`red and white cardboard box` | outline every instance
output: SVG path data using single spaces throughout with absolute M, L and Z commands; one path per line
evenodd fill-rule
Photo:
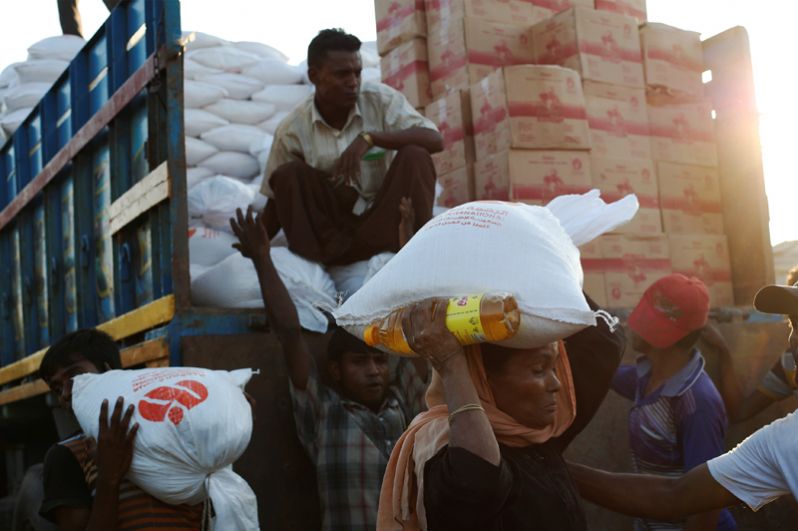
M 504 24 L 465 16 L 461 21 L 451 24 L 447 30 L 429 39 L 428 48 L 432 94 L 435 98 L 457 88 L 466 88 L 502 66 L 533 63 L 533 57 L 531 43 L 531 26 Z
M 713 307 L 734 305 L 732 277 L 727 240 L 725 235 L 680 235 L 670 234 L 669 239 L 672 260 L 673 272 L 698 278 L 704 282 L 710 294 L 710 302 Z
M 558 151 L 508 150 L 475 162 L 476 200 L 496 200 L 515 201 L 538 205 L 544 205 L 557 196 L 568 194 L 581 194 L 591 190 L 591 179 L 589 153 L 581 151 Z
M 591 148 L 594 155 L 613 158 L 636 158 L 651 159 L 649 119 L 644 89 L 588 81 L 584 81 L 583 86 L 588 120 L 590 128 Z
M 658 170 L 662 214 L 665 231 L 669 233 L 694 234 L 723 234 L 724 230 L 719 176 L 716 168 L 660 162 L 657 166 Z
M 532 29 L 535 64 L 556 64 L 577 70 L 583 79 L 634 87 L 644 87 L 645 83 L 643 74 L 642 57 L 637 22 L 631 17 L 581 7 L 577 7 L 556 15 L 547 21 L 536 24 Z
M 409 41 L 417 37 L 426 37 L 426 18 L 423 0 L 375 0 L 375 9 L 377 32 L 377 44 L 378 52 L 381 56 L 386 54 L 401 43 Z
M 510 148 L 543 149 L 565 149 L 574 150 L 590 148 L 588 126 L 581 84 L 575 71 L 554 66 L 539 66 L 528 65 L 508 67 L 498 70 L 471 87 L 471 96 L 475 147 L 477 160 Z
M 546 19 L 555 14 L 550 9 L 538 6 L 528 0 L 426 0 L 425 5 L 427 20 L 428 36 L 433 37 L 439 37 L 448 31 L 451 26 L 461 24 L 464 18 L 473 18 L 506 24 L 525 25 L 529 26 Z
M 703 58 L 703 49 L 699 33 L 683 30 L 663 24 L 650 23 L 640 27 L 640 33 L 646 81 L 647 86 L 682 101 L 697 101 L 704 98 L 702 75 L 704 69 Z
M 524 0 L 534 5 L 547 10 L 553 15 L 571 8 L 579 6 L 590 8 L 592 9 L 594 6 L 593 0 Z
M 474 152 L 470 94 L 468 90 L 457 90 L 444 97 L 430 103 L 425 109 L 425 116 L 434 122 L 443 138 L 443 151 L 432 155 L 436 170 L 439 176 L 461 168 L 474 161 Z
M 607 307 L 605 275 L 604 275 L 601 251 L 600 245 L 596 239 L 579 247 L 580 253 L 581 263 L 584 275 L 583 289 L 600 307 Z
M 660 214 L 659 191 L 656 173 L 653 161 L 646 159 L 618 159 L 598 157 L 594 155 L 591 158 L 592 186 L 600 190 L 603 199 L 607 202 L 614 202 L 630 194 L 637 196 L 640 207 L 633 220 L 618 229 L 614 232 L 625 233 L 658 234 L 662 232 L 662 223 Z
M 595 0 L 595 9 L 601 11 L 605 11 L 628 16 L 635 18 L 638 23 L 644 23 L 647 19 L 646 0 Z
M 442 191 L 436 202 L 438 206 L 450 208 L 469 202 L 474 200 L 474 166 L 472 162 L 468 164 L 443 175 L 438 175 L 438 183 L 442 186 Z
M 431 96 L 426 43 L 425 39 L 418 38 L 400 45 L 381 58 L 381 70 L 383 82 L 388 85 L 402 92 L 414 108 L 423 107 L 431 101 Z
M 704 166 L 718 166 L 718 161 L 715 142 L 714 123 L 711 114 L 711 105 L 706 102 L 661 106 L 649 105 L 648 110 L 650 121 L 652 158 L 657 161 L 664 161 Z
M 671 273 L 672 267 L 668 238 L 664 235 L 649 235 L 612 234 L 603 236 L 598 239 L 601 248 L 602 260 L 601 266 L 604 270 L 608 308 L 634 307 L 638 303 L 646 289 L 657 280 Z

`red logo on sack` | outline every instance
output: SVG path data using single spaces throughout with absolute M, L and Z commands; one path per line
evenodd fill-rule
M 146 394 L 144 399 L 139 400 L 138 411 L 144 419 L 154 422 L 164 422 L 166 417 L 175 425 L 179 425 L 184 416 L 184 409 L 189 410 L 206 400 L 208 396 L 208 389 L 202 384 L 193 380 L 183 380 L 170 387 L 164 386 L 154 389 Z

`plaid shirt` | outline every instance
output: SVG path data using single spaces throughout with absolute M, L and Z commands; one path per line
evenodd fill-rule
M 419 378 L 411 361 L 401 358 L 396 366 L 394 379 L 379 413 L 375 413 L 363 405 L 344 398 L 320 382 L 315 367 L 312 372 L 305 391 L 290 385 L 295 420 L 299 439 L 316 467 L 318 486 L 323 515 L 323 531 L 374 531 L 376 526 L 379 496 L 383 477 L 393 446 L 414 416 L 425 408 L 424 400 L 427 384 Z

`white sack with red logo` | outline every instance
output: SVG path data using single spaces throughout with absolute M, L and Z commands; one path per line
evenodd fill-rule
M 83 374 L 73 378 L 72 407 L 85 434 L 98 439 L 99 416 L 102 400 L 109 400 L 109 418 L 118 396 L 124 397 L 125 405 L 134 404 L 136 408 L 132 422 L 140 425 L 135 441 L 133 459 L 127 478 L 146 492 L 168 504 L 200 504 L 210 497 L 215 512 L 214 530 L 259 530 L 256 495 L 246 482 L 232 470 L 232 465 L 248 447 L 252 430 L 252 412 L 242 391 L 254 372 L 250 369 L 215 371 L 201 368 L 176 367 L 138 370 L 115 370 L 100 374 Z
M 583 276 L 577 243 L 582 244 L 630 220 L 638 210 L 635 196 L 607 205 L 598 196 L 598 190 L 582 195 L 569 196 L 553 203 L 553 209 L 516 203 L 492 201 L 472 202 L 453 208 L 429 221 L 377 274 L 333 313 L 337 323 L 361 338 L 365 327 L 395 310 L 431 297 L 452 297 L 491 292 L 506 292 L 514 295 L 521 312 L 521 324 L 517 335 L 501 344 L 513 348 L 535 348 L 566 337 L 595 323 L 596 314 L 589 307 L 582 292 Z

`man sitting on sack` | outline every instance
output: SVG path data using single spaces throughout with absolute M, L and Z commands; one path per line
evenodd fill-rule
M 266 168 L 262 191 L 269 199 L 265 211 L 268 233 L 272 237 L 283 228 L 291 251 L 307 259 L 327 265 L 343 265 L 363 260 L 385 251 L 397 252 L 400 246 L 396 229 L 400 221 L 400 203 L 404 197 L 412 203 L 416 231 L 431 218 L 436 174 L 429 154 L 442 151 L 442 138 L 433 123 L 417 112 L 400 92 L 380 83 L 361 84 L 360 39 L 339 29 L 325 29 L 312 40 L 308 48 L 308 75 L 315 88 L 315 93 L 288 115 L 278 126 Z

